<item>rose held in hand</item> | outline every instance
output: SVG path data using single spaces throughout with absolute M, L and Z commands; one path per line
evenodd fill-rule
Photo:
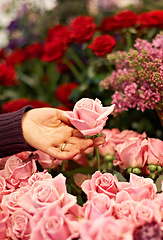
M 101 132 L 106 123 L 107 117 L 114 109 L 114 105 L 112 105 L 108 107 L 103 107 L 103 106 L 100 100 L 96 98 L 97 99 L 93 100 L 88 98 L 84 98 L 80 100 L 75 104 L 73 111 L 69 111 L 64 114 L 67 116 L 73 126 L 74 125 L 83 135 L 87 136 L 86 135 L 92 136 L 97 134 Z

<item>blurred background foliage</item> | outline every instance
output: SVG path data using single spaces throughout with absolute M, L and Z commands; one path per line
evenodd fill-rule
M 32 3 L 35 1 L 9 1 L 9 4 L 5 5 L 5 13 L 13 15 L 11 20 L 7 25 L 1 26 L 1 30 L 7 31 L 7 36 L 6 47 L 12 50 L 13 48 L 24 47 L 34 42 L 40 42 L 45 40 L 48 29 L 57 24 L 69 24 L 74 17 L 81 15 L 85 15 L 94 16 L 96 24 L 98 23 L 106 16 L 110 16 L 122 10 L 132 10 L 139 13 L 156 9 L 163 9 L 163 1 L 157 0 L 134 0 L 130 1 L 116 0 L 95 0 L 63 0 L 51 1 L 52 5 L 47 7 L 45 3 L 47 1 L 37 1 L 37 4 Z M 12 91 L 12 87 L 3 92 L 1 89 L 1 96 L 0 100 L 2 105 L 5 101 L 20 98 L 27 97 L 32 94 L 37 99 L 49 103 L 54 107 L 60 104 L 56 98 L 55 99 L 54 92 L 59 84 L 65 83 L 70 76 L 64 75 L 64 80 L 56 70 L 52 63 L 44 63 L 34 60 L 32 60 L 26 63 L 26 67 L 23 72 L 23 67 L 17 66 L 17 70 L 22 81 L 22 85 L 17 87 L 20 93 Z M 115 117 L 111 117 L 107 123 L 109 128 L 117 127 L 121 130 L 128 129 L 132 129 L 141 133 L 145 131 L 149 137 L 156 137 L 163 139 L 162 127 L 156 112 L 153 110 L 147 110 L 143 113 L 134 109 L 132 109 Z M 82 94 L 74 90 L 70 98 L 74 100 L 77 100 L 82 97 L 86 97 L 99 98 L 105 105 L 110 104 L 112 91 L 109 92 L 100 88 L 98 79 L 94 78 L 95 81 L 89 80 L 89 89 L 87 84 L 82 86 Z M 102 63 L 101 67 L 97 65 L 92 66 L 92 69 L 100 69 L 98 77 L 101 79 L 106 75 L 100 75 L 102 71 L 107 71 Z M 44 82 L 40 83 L 39 79 L 44 77 Z M 33 82 L 31 76 L 35 76 L 35 82 Z M 50 79 L 48 84 L 46 84 L 47 79 Z M 34 91 L 37 87 L 37 93 Z M 5 92 L 5 98 L 2 94 Z M 12 14 L 14 10 L 15 15 Z M 55 87 L 52 85 L 55 83 Z M 48 92 L 47 95 L 44 93 Z M 99 89 L 97 93 L 97 88 Z

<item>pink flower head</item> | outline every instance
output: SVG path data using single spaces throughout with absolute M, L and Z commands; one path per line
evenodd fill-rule
M 97 134 L 101 132 L 106 123 L 107 119 L 107 116 L 112 113 L 114 109 L 114 105 L 112 105 L 108 107 L 103 107 L 103 106 L 100 100 L 96 98 L 97 99 L 93 100 L 88 98 L 84 98 L 80 100 L 75 104 L 73 111 L 68 111 L 64 114 L 67 116 L 71 123 L 73 125 L 84 135 L 88 135 L 92 136 Z
M 27 184 L 28 179 L 37 169 L 36 164 L 34 159 L 26 159 L 26 161 L 23 161 L 22 159 L 15 155 L 13 155 L 7 159 L 4 169 L 5 170 L 1 170 L 0 175 L 4 177 L 6 181 L 8 189 L 9 188 L 16 188 Z M 25 156 L 28 156 L 28 154 L 26 155 L 25 153 Z
M 110 197 L 110 198 L 115 197 L 117 192 L 118 192 L 118 186 L 117 188 L 118 181 L 116 177 L 109 173 L 106 173 L 102 174 L 101 172 L 97 171 L 92 175 L 92 178 L 83 182 L 82 186 L 81 186 L 83 191 L 88 195 L 90 191 L 94 191 L 98 193 L 103 193 Z
M 147 163 L 149 164 L 162 165 L 163 167 L 163 141 L 159 139 L 153 138 L 148 138 L 148 152 Z
M 30 190 L 21 197 L 18 202 L 20 206 L 28 212 L 33 214 L 37 212 L 38 210 L 43 208 L 44 209 L 49 206 L 52 205 L 59 206 L 62 208 L 63 212 L 65 212 L 76 203 L 76 199 L 77 198 L 72 195 L 67 193 L 65 181 L 67 180 L 65 178 L 61 173 L 54 178 L 52 179 L 46 179 L 41 181 L 37 181 L 31 186 Z
M 139 137 L 135 137 L 127 140 L 123 143 L 121 144 L 119 144 L 115 147 L 117 160 L 114 161 L 115 166 L 116 165 L 121 165 L 119 166 L 123 168 L 134 167 L 143 167 L 145 164 L 147 160 L 147 140 Z
M 40 211 L 36 213 L 31 222 L 31 225 L 32 231 L 30 239 L 33 240 L 37 239 L 42 240 L 46 239 L 51 240 L 55 240 L 59 239 L 62 240 L 69 239 L 69 238 L 73 233 L 73 227 L 76 223 L 77 222 L 69 221 L 70 220 L 66 218 L 66 216 L 58 206 L 57 206 L 52 205 L 47 207 L 44 211 Z

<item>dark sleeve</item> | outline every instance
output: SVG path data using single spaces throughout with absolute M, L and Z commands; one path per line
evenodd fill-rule
M 22 118 L 24 113 L 33 108 L 30 106 L 26 106 L 21 109 L 17 111 L 9 113 L 1 114 L 0 115 L 0 158 L 16 154 L 17 153 L 24 151 L 34 151 L 35 149 L 29 146 L 25 140 L 23 136 L 22 129 Z

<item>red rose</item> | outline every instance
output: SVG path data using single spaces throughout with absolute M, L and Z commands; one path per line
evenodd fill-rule
M 3 63 L 0 64 L 0 85 L 7 86 L 11 86 L 16 84 L 16 73 L 14 68 L 12 67 L 14 66 L 8 65 L 7 64 L 3 62 Z
M 13 65 L 14 65 L 24 62 L 26 59 L 27 58 L 26 53 L 24 49 L 17 49 L 15 50 L 5 59 L 8 64 Z
M 52 107 L 50 104 L 39 100 L 31 100 L 29 104 L 35 108 L 48 107 Z
M 154 10 L 150 12 L 149 13 L 150 17 L 155 21 L 156 21 L 156 26 L 162 28 L 163 28 L 163 10 Z
M 69 98 L 71 94 L 72 90 L 78 87 L 78 84 L 74 82 L 69 82 L 71 83 L 65 83 L 58 87 L 55 93 L 56 99 L 58 100 L 69 108 L 73 107 L 74 103 L 70 102 L 69 99 Z
M 67 26 L 64 26 L 60 24 L 59 24 L 55 26 L 54 26 L 48 30 L 47 36 L 46 39 L 47 42 L 55 41 L 58 37 L 58 39 L 62 39 L 63 42 L 63 40 L 67 43 L 71 42 L 70 33 L 70 31 Z
M 155 26 L 157 25 L 157 21 L 153 18 L 152 17 L 149 12 L 144 12 L 146 13 L 141 13 L 138 17 L 137 24 L 138 22 L 138 28 L 151 27 Z
M 131 11 L 124 11 L 120 12 L 118 14 L 114 15 L 114 20 L 115 18 L 116 22 L 120 24 L 121 28 L 126 28 L 134 26 L 136 24 L 138 17 L 138 16 L 135 12 Z
M 94 18 L 87 16 L 79 16 L 72 21 L 70 25 L 71 32 L 71 36 L 73 40 L 79 43 L 83 43 L 89 40 L 90 40 L 94 33 L 96 28 L 96 26 L 94 22 Z
M 117 20 L 112 17 L 105 17 L 98 28 L 97 29 L 101 31 L 114 31 L 120 28 L 121 27 L 120 23 L 116 21 Z
M 44 47 L 44 52 L 42 58 L 43 61 L 51 62 L 52 61 L 57 61 L 59 60 L 64 56 L 66 48 L 67 48 L 67 44 L 63 41 L 58 39 L 56 39 L 56 41 L 46 43 Z
M 99 57 L 103 57 L 104 56 L 108 53 L 112 52 L 113 49 L 116 43 L 116 42 L 113 37 L 112 37 L 109 35 L 105 34 L 105 35 L 100 36 L 94 39 L 93 43 L 88 46 L 94 53 L 96 55 Z
M 28 45 L 25 49 L 26 55 L 28 59 L 35 58 L 40 58 L 42 56 L 43 52 L 43 45 L 40 43 L 35 43 Z
M 8 101 L 2 105 L 2 113 L 7 113 L 16 111 L 27 105 L 30 105 L 30 100 L 23 98 L 19 99 L 13 100 L 12 101 Z

